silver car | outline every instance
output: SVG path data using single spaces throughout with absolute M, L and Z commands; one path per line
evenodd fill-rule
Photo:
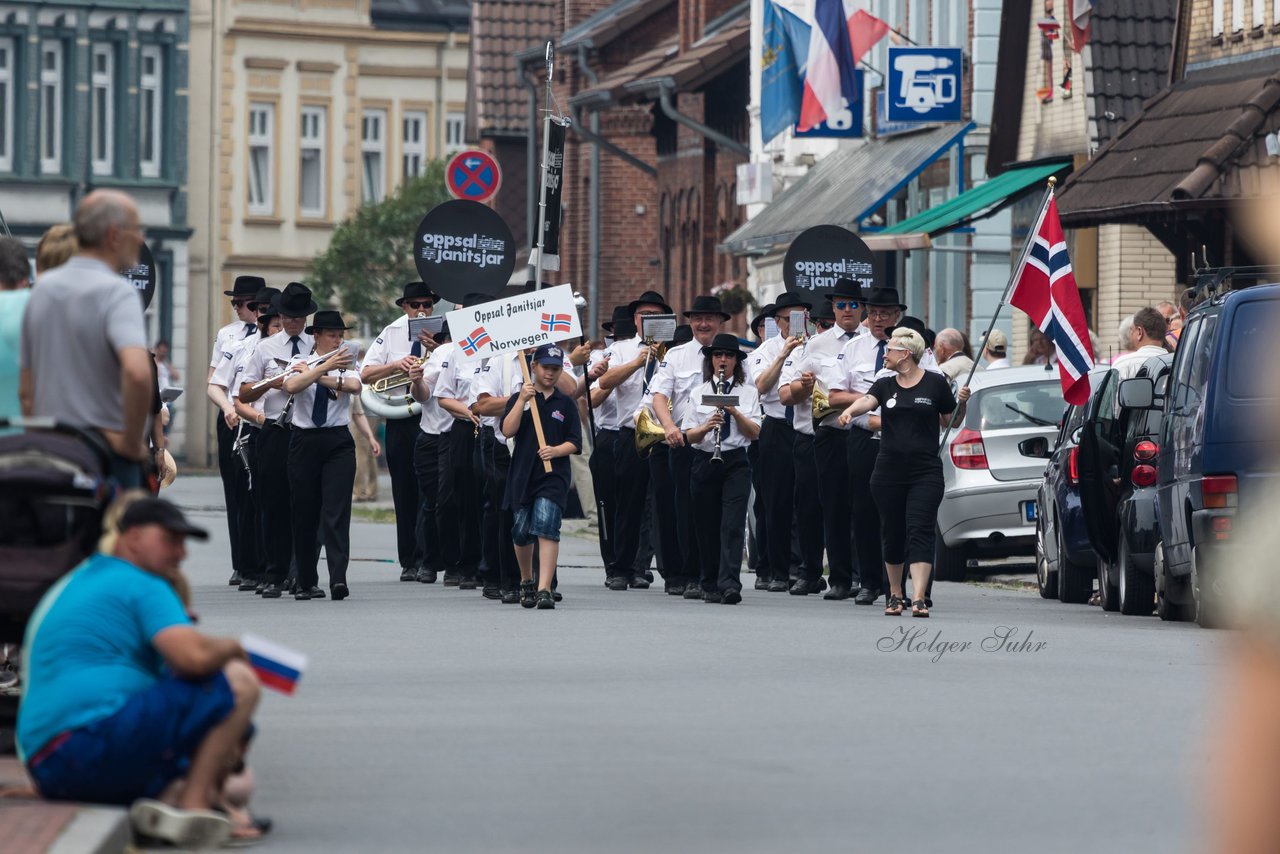
M 954 427 L 942 456 L 946 491 L 938 515 L 935 573 L 939 580 L 963 580 L 970 558 L 1035 555 L 1036 495 L 1044 476 L 1045 460 L 1022 455 L 1018 445 L 1028 439 L 1043 436 L 1051 445 L 1066 407 L 1057 369 L 1040 366 L 999 369 L 976 373 L 970 386 L 972 394 L 963 423 Z

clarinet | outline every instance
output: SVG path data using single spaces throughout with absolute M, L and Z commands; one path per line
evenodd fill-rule
M 723 426 L 717 426 L 716 432 L 714 452 L 710 461 L 714 463 L 722 463 L 721 444 L 723 432 Z M 720 368 L 715 386 L 717 393 L 722 394 L 727 394 L 728 392 L 724 369 Z M 716 410 L 721 415 L 722 419 L 728 417 L 726 409 L 722 407 Z

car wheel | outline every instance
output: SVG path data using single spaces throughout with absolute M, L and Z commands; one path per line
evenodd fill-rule
M 1041 597 L 1047 599 L 1056 599 L 1057 595 L 1058 578 L 1056 568 L 1051 569 L 1045 545 L 1045 537 L 1042 523 L 1038 520 L 1037 525 L 1036 550 L 1037 584 Z
M 1135 566 L 1130 558 L 1129 549 L 1126 538 L 1122 535 L 1119 547 L 1118 567 L 1120 611 L 1126 615 L 1149 616 L 1155 607 L 1154 596 L 1154 579 Z
M 1063 545 L 1061 527 L 1058 528 L 1057 549 L 1058 554 L 1057 567 L 1058 600 L 1062 602 L 1080 604 L 1087 603 L 1092 592 L 1095 572 L 1089 567 L 1080 565 L 1071 561 Z
M 967 569 L 967 551 L 962 547 L 948 547 L 944 542 L 941 531 L 935 527 L 935 558 L 933 570 L 935 578 L 940 581 L 964 581 Z
M 1096 571 L 1100 596 L 1100 604 L 1103 610 L 1109 612 L 1114 612 L 1119 610 L 1120 599 L 1118 585 L 1110 583 L 1109 579 L 1114 578 L 1117 574 L 1115 565 L 1108 561 L 1099 558 Z
M 1165 570 L 1162 544 L 1157 543 L 1154 556 L 1153 569 L 1153 577 L 1156 599 L 1156 612 L 1161 620 L 1175 622 L 1188 621 L 1191 617 L 1191 609 L 1183 603 L 1190 594 L 1189 587 L 1185 580 L 1178 580 L 1168 576 Z

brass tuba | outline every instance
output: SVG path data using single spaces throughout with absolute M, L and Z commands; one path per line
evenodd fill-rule
M 812 395 L 811 406 L 812 420 L 816 426 L 824 418 L 834 413 L 837 410 L 831 404 L 829 398 L 828 393 L 815 384 Z
M 656 418 L 652 416 L 647 408 L 642 408 L 635 418 L 636 427 L 635 436 L 636 452 L 642 456 L 647 456 L 653 446 L 664 441 L 666 437 L 664 429 Z

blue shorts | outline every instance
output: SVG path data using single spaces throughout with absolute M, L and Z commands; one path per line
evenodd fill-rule
M 107 718 L 55 738 L 62 741 L 53 750 L 44 749 L 30 760 L 28 770 L 43 798 L 127 805 L 142 797 L 155 798 L 174 780 L 186 775 L 191 757 L 210 730 L 222 722 L 234 708 L 234 696 L 225 675 L 221 671 L 199 682 L 170 677 L 131 697 L 121 709 Z
M 531 545 L 536 537 L 556 542 L 560 541 L 560 531 L 562 519 L 562 509 L 549 499 L 544 497 L 537 497 L 532 504 L 515 509 L 512 531 L 512 540 L 515 545 L 521 547 Z

